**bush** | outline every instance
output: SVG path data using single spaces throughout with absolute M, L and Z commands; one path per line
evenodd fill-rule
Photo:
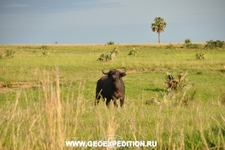
M 206 41 L 205 49 L 209 49 L 218 48 L 223 48 L 224 46 L 224 41 L 216 40 L 217 41 L 209 40 L 211 41 Z
M 164 102 L 168 102 L 166 101 L 169 100 L 174 104 L 178 104 L 189 105 L 189 103 L 193 100 L 196 93 L 196 91 L 194 87 L 194 84 L 190 83 L 189 83 L 187 78 L 188 72 L 184 72 L 186 73 L 179 74 L 177 79 L 174 78 L 172 74 L 168 73 L 167 74 L 166 78 L 167 92 L 163 95 L 164 101 Z
M 47 49 L 47 46 L 44 45 L 40 48 L 43 49 Z
M 188 84 L 186 83 L 187 81 L 186 75 L 187 77 L 188 72 L 184 72 L 186 73 L 183 73 L 179 75 L 178 74 L 178 79 L 176 80 L 173 76 L 172 74 L 168 73 L 167 74 L 166 80 L 167 86 L 167 90 L 181 90 Z
M 192 44 L 191 40 L 189 39 L 185 39 L 184 43 L 185 42 L 184 48 L 183 46 L 182 48 L 192 49 L 196 49 L 200 48 L 200 45 L 196 44 Z
M 205 54 L 201 53 L 196 53 L 196 59 L 199 60 L 207 58 L 205 56 Z
M 104 53 L 103 55 L 102 53 L 98 59 L 100 61 L 106 61 L 111 60 L 111 53 Z
M 5 58 L 10 58 L 14 57 L 15 51 L 13 50 L 7 50 L 2 54 L 0 54 L 0 59 Z
M 117 48 L 114 48 L 114 49 L 109 52 L 108 52 L 101 54 L 99 58 L 97 59 L 100 61 L 109 61 L 109 60 L 113 61 L 115 57 L 115 56 L 118 52 Z
M 166 82 L 166 88 L 168 88 L 164 91 L 159 92 L 159 94 L 157 97 L 153 97 L 151 100 L 146 102 L 146 104 L 158 104 L 156 105 L 164 104 L 181 105 L 185 106 L 189 106 L 192 102 L 194 99 L 196 92 L 195 87 L 194 89 L 194 84 L 190 83 L 187 78 L 188 72 L 183 73 L 179 74 L 177 78 L 175 78 L 172 74 L 167 72 L 166 79 L 165 84 Z
M 108 43 L 107 41 L 107 45 L 114 45 L 114 42 L 113 41 L 109 41 Z
M 41 53 L 45 56 L 49 56 L 49 52 L 45 51 Z
M 14 57 L 15 51 L 13 50 L 6 50 L 5 55 L 5 57 Z
M 170 43 L 170 44 L 166 46 L 166 49 L 175 49 L 175 46 Z
M 129 51 L 128 55 L 130 55 L 137 56 L 137 52 L 133 47 L 133 49 Z
M 189 39 L 185 39 L 185 44 L 190 44 L 191 42 L 191 40 Z
M 189 49 L 197 49 L 201 46 L 197 44 L 193 44 L 189 43 L 191 44 L 186 44 L 185 47 Z
M 117 48 L 116 47 L 109 52 L 113 53 L 118 54 L 119 52 Z

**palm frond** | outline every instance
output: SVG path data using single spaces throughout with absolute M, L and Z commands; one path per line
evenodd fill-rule
M 159 33 L 163 32 L 166 27 L 166 23 L 163 18 L 159 17 L 156 17 L 154 20 L 154 24 L 153 22 L 151 27 L 153 32 L 155 32 Z

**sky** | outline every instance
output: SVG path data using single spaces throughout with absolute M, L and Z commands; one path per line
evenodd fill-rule
M 167 25 L 163 33 L 161 33 L 161 43 L 177 42 L 182 43 L 185 39 L 189 39 L 193 42 L 203 42 L 211 40 L 220 40 L 225 41 L 225 0 L 219 0 L 147 0 L 0 0 L 0 44 L 53 44 L 57 42 L 60 44 L 104 44 L 110 41 L 117 43 L 133 43 L 137 44 L 142 43 L 157 43 L 157 33 L 152 32 L 151 25 L 154 21 L 154 17 L 163 17 Z

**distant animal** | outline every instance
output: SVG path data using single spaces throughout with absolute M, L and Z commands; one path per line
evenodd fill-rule
M 122 79 L 126 74 L 126 68 L 123 68 L 123 71 L 117 70 L 118 69 L 113 69 L 107 72 L 106 73 L 104 68 L 102 71 L 102 73 L 106 76 L 101 77 L 97 82 L 96 91 L 96 97 L 95 104 L 97 105 L 102 97 L 103 100 L 106 99 L 106 106 L 108 106 L 110 105 L 110 101 L 112 100 L 114 104 L 114 107 L 118 107 L 116 100 L 119 99 L 120 99 L 120 106 L 122 107 L 124 103 L 125 93 L 125 87 L 124 83 Z

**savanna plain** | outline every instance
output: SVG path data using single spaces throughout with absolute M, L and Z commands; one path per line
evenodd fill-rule
M 56 45 L 0 45 L 0 52 L 2 57 L 0 63 L 0 149 L 12 150 L 10 149 L 41 149 L 45 150 L 68 149 L 106 149 L 100 147 L 96 148 L 90 147 L 66 147 L 66 141 L 70 140 L 97 141 L 108 135 L 118 135 L 126 141 L 157 141 L 157 146 L 153 149 L 225 149 L 225 49 L 220 48 L 210 49 L 204 49 L 204 45 L 200 44 L 199 48 L 189 49 L 185 48 L 183 44 L 165 45 L 137 45 L 139 44 L 127 45 L 117 44 L 113 45 Z M 114 108 L 113 102 L 108 109 L 102 100 L 99 105 L 95 106 L 95 93 L 96 83 L 99 78 L 103 76 L 102 69 L 122 69 L 122 67 L 126 68 L 126 75 L 123 79 L 126 87 L 125 98 L 125 103 L 123 108 Z M 178 81 L 178 75 L 185 74 L 185 78 L 181 87 L 176 89 L 167 89 L 166 77 L 169 72 Z M 101 54 L 108 52 L 116 48 L 118 52 L 113 60 L 103 61 L 98 60 Z M 152 149 L 149 147 L 123 147 L 122 149 Z M 3 54 L 7 51 L 13 51 L 13 57 L 4 57 Z M 204 54 L 205 59 L 195 59 L 198 53 Z M 128 55 L 130 51 L 135 51 L 135 55 Z

